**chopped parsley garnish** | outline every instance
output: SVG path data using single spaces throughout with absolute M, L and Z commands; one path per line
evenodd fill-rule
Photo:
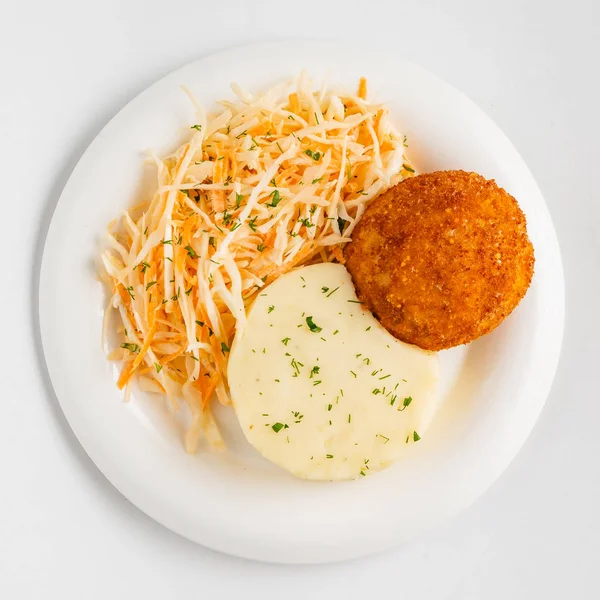
M 190 246 L 186 246 L 185 249 L 190 257 L 194 259 L 197 258 L 198 258 L 198 256 L 194 249 Z
M 309 222 L 311 221 L 307 218 L 302 218 L 304 219 L 299 219 L 298 222 L 304 225 L 308 228 L 316 226 L 314 225 L 316 224 Z
M 415 430 L 413 433 L 413 438 L 414 442 L 416 442 L 420 440 L 421 438 L 417 432 Z
M 313 152 L 312 150 L 308 149 L 306 150 L 305 151 L 305 155 L 306 154 L 314 160 L 318 162 L 321 157 L 321 153 L 319 152 Z
M 150 268 L 151 266 L 150 264 L 145 261 L 144 261 L 139 264 L 142 266 L 141 271 L 141 273 L 145 273 L 147 268 Z
M 151 281 L 153 282 L 149 282 L 146 286 L 146 291 L 150 289 L 152 286 L 157 284 L 157 281 Z
M 322 289 L 321 287 L 323 293 L 327 293 L 328 292 L 330 288 L 328 287 L 323 286 Z
M 154 363 L 154 364 L 157 374 L 158 372 L 159 374 L 163 367 L 158 363 Z
M 358 300 L 347 300 L 347 302 L 352 303 L 362 304 L 362 302 Z
M 339 333 L 339 330 L 335 330 L 333 333 L 333 335 L 335 335 Z
M 392 375 L 391 374 L 387 374 L 389 375 L 386 375 L 382 377 L 379 378 L 379 380 L 383 380 L 388 378 Z
M 204 325 L 204 322 L 198 320 L 194 321 L 201 327 L 205 326 Z
M 351 374 L 356 378 L 357 378 L 357 374 L 353 371 L 350 371 Z
M 236 192 L 236 200 L 235 207 L 237 210 L 240 206 L 243 199 L 243 195 Z
M 348 423 L 351 423 L 351 414 L 348 414 Z
M 337 219 L 337 223 L 341 234 L 342 234 L 346 223 L 348 223 L 349 222 L 341 217 L 338 217 Z
M 327 454 L 326 457 L 328 459 L 332 459 L 333 457 L 333 455 L 329 454 Z
M 252 231 L 256 232 L 257 228 L 256 221 L 258 217 L 256 216 L 249 221 L 248 220 L 248 224 L 250 228 Z
M 265 244 L 263 243 L 257 245 L 257 249 L 259 252 L 263 252 L 265 248 Z
M 277 433 L 282 429 L 288 428 L 288 426 L 289 425 L 278 422 L 272 425 L 272 429 Z
M 225 342 L 222 342 L 221 345 L 221 349 L 223 353 L 226 353 L 230 351 L 230 349 Z
M 318 380 L 314 382 L 313 385 L 314 386 L 320 385 L 323 382 L 320 380 Z
M 274 190 L 270 195 L 270 197 L 272 197 L 271 203 L 267 203 L 266 205 L 270 207 L 277 207 L 277 206 L 282 199 L 278 190 Z
M 131 299 L 135 299 L 135 295 L 133 293 L 133 286 L 129 286 L 125 288 L 128 292 L 131 298 Z
M 312 180 L 312 184 L 315 184 L 321 181 L 323 177 L 320 177 Z
M 402 165 L 405 170 L 412 173 L 415 173 L 415 170 L 410 166 L 406 164 L 404 164 Z
M 320 368 L 319 366 L 315 366 L 311 369 L 310 374 L 310 378 L 313 378 L 313 375 L 319 374 Z
M 339 286 L 338 286 L 327 294 L 326 297 L 329 297 L 339 289 Z
M 140 347 L 138 344 L 132 343 L 123 343 L 120 347 L 128 350 L 133 353 L 137 353 L 140 351 Z
M 281 340 L 283 344 L 287 346 L 288 343 L 291 339 L 292 338 L 286 337 Z
M 329 404 L 328 407 L 328 409 L 326 410 L 331 411 L 332 409 L 332 404 Z
M 306 323 L 311 332 L 318 333 L 322 331 L 322 328 L 316 325 L 313 321 L 313 320 L 312 316 L 308 316 L 307 318 L 306 316 Z
M 376 435 L 384 440 L 384 444 L 388 442 L 389 442 L 389 438 L 381 434 L 378 434 Z
M 198 130 L 196 131 L 201 131 L 202 127 L 200 124 L 196 124 L 190 127 L 192 129 Z
M 274 305 L 270 305 L 268 308 L 268 312 L 270 315 L 271 311 L 272 313 L 275 307 L 274 306 Z

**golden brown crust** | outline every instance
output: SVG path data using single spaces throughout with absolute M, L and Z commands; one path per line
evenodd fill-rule
M 476 174 L 462 171 L 438 171 L 405 180 L 375 199 L 370 205 L 352 234 L 352 240 L 344 250 L 346 265 L 353 279 L 359 297 L 388 331 L 401 340 L 429 350 L 439 350 L 467 343 L 493 330 L 516 307 L 527 291 L 533 275 L 534 257 L 533 247 L 527 235 L 525 217 L 515 199 L 493 181 Z

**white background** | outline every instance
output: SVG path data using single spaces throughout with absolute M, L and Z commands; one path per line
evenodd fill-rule
M 600 397 L 598 382 L 600 347 L 600 201 L 598 194 L 600 11 L 595 0 L 558 1 L 344 2 L 140 1 L 106 0 L 95 2 L 12 2 L 0 10 L 0 199 L 2 230 L 0 237 L 0 313 L 2 317 L 0 435 L 0 598 L 12 599 L 226 598 L 244 595 L 254 598 L 403 598 L 469 600 L 595 598 L 600 596 Z M 370 558 L 338 565 L 293 567 L 259 564 L 219 555 L 182 539 L 151 521 L 115 491 L 89 460 L 66 424 L 42 367 L 35 319 L 38 271 L 43 239 L 58 196 L 78 158 L 109 118 L 154 80 L 197 57 L 232 45 L 297 36 L 346 40 L 361 39 L 417 62 L 465 92 L 496 120 L 521 152 L 546 197 L 561 243 L 567 283 L 567 319 L 562 361 L 544 413 L 521 453 L 493 488 L 467 512 L 413 544 Z M 73 368 L 77 368 L 77 348 L 73 348 Z

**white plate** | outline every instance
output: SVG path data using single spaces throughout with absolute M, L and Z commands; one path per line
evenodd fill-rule
M 360 556 L 406 541 L 463 509 L 483 493 L 510 463 L 533 427 L 548 394 L 558 360 L 563 330 L 564 293 L 560 254 L 555 233 L 541 193 L 520 156 L 496 125 L 464 95 L 425 71 L 398 58 L 335 43 L 293 41 L 232 49 L 194 62 L 165 77 L 137 97 L 108 124 L 84 154 L 63 191 L 47 236 L 40 281 L 40 315 L 42 339 L 48 368 L 60 404 L 79 441 L 111 483 L 143 511 L 177 533 L 212 548 L 240 556 L 276 562 L 325 562 Z M 93 267 L 105 225 L 139 194 L 142 176 L 152 174 L 142 166 L 142 152 L 151 147 L 160 153 L 172 149 L 194 120 L 191 105 L 179 86 L 185 83 L 208 108 L 219 98 L 230 96 L 229 83 L 234 80 L 253 91 L 298 73 L 305 66 L 316 81 L 329 72 L 330 80 L 354 87 L 361 74 L 369 78 L 369 96 L 387 103 L 400 130 L 408 134 L 410 157 L 421 171 L 463 168 L 494 179 L 518 199 L 525 213 L 536 254 L 536 274 L 525 300 L 497 331 L 466 347 L 441 354 L 446 402 L 428 433 L 407 459 L 380 474 L 353 482 L 319 483 L 297 480 L 260 458 L 246 443 L 229 408 L 220 411 L 230 451 L 220 455 L 205 453 L 190 457 L 182 450 L 179 427 L 166 417 L 165 403 L 137 392 L 127 405 L 116 390 L 114 368 L 107 363 L 99 345 L 104 296 Z

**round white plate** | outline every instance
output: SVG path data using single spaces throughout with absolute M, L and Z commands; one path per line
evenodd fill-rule
M 157 82 L 126 106 L 104 129 L 81 158 L 61 196 L 48 233 L 40 278 L 40 317 L 43 345 L 50 377 L 62 408 L 80 443 L 112 484 L 143 511 L 178 534 L 215 549 L 244 557 L 277 562 L 325 562 L 360 556 L 406 541 L 460 511 L 481 495 L 510 463 L 532 429 L 549 391 L 559 356 L 563 328 L 564 294 L 560 255 L 555 233 L 541 193 L 519 154 L 495 124 L 465 96 L 431 74 L 396 57 L 335 43 L 291 41 L 231 49 L 193 62 Z M 152 185 L 152 171 L 143 165 L 143 152 L 151 148 L 160 154 L 174 148 L 194 120 L 192 106 L 179 86 L 184 83 L 208 109 L 220 98 L 230 97 L 229 82 L 236 81 L 252 92 L 298 73 L 305 66 L 316 83 L 325 76 L 353 88 L 362 74 L 368 77 L 370 98 L 386 102 L 399 129 L 408 135 L 410 157 L 420 171 L 463 168 L 494 179 L 518 199 L 528 219 L 529 233 L 537 253 L 534 282 L 520 306 L 496 331 L 468 346 L 441 354 L 445 402 L 431 429 L 406 459 L 384 472 L 354 482 L 320 483 L 298 480 L 263 460 L 245 441 L 230 408 L 219 412 L 229 450 L 222 454 L 186 455 L 181 444 L 181 424 L 167 417 L 166 402 L 138 392 L 125 404 L 115 386 L 116 373 L 101 351 L 100 338 L 104 297 L 94 266 L 106 224 Z

